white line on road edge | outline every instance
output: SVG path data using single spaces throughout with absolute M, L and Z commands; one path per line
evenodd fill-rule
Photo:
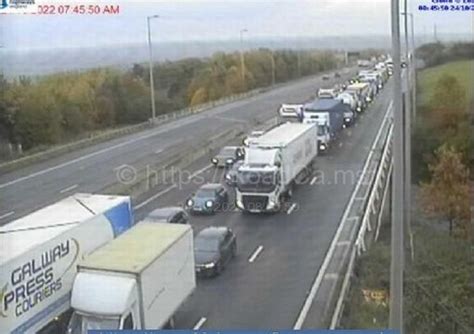
M 161 148 L 159 149 L 154 152 L 155 154 L 159 154 L 163 152 L 164 150 L 165 149 Z
M 149 198 L 141 203 L 136 205 L 135 208 L 137 210 L 153 201 L 154 200 L 170 191 L 178 186 L 175 184 L 173 184 L 173 185 L 154 195 Z
M 60 191 L 61 194 L 68 192 L 78 187 L 78 184 L 75 184 Z
M 363 176 L 367 171 L 371 156 L 382 132 L 383 126 L 382 126 L 387 118 L 392 108 L 393 104 L 391 101 L 382 121 L 380 128 L 374 141 L 372 147 L 368 154 L 364 164 L 363 171 L 350 198 L 336 232 L 334 237 L 331 242 L 329 249 L 319 270 L 309 293 L 306 298 L 293 328 L 295 330 L 300 330 L 304 323 L 311 307 L 313 301 L 318 291 L 331 259 L 336 247 L 338 238 L 342 232 L 345 222 L 353 202 L 363 180 Z
M 318 179 L 318 177 L 316 176 L 314 177 L 313 178 L 310 183 L 311 186 L 315 184 Z
M 196 324 L 193 328 L 193 330 L 199 330 L 202 326 L 207 320 L 207 318 L 206 317 L 202 317 Z
M 205 167 L 197 171 L 190 175 L 189 174 L 188 180 L 189 180 L 195 177 L 200 174 L 214 166 L 211 164 L 210 164 Z
M 287 212 L 288 216 L 289 215 L 296 209 L 297 205 L 296 203 L 293 203 L 290 207 L 288 211 Z
M 263 246 L 261 244 L 254 252 L 251 256 L 248 261 L 250 262 L 248 263 L 253 263 L 259 255 L 263 250 Z
M 15 212 L 16 211 L 12 211 L 10 212 L 9 212 L 0 216 L 0 219 L 3 219 L 8 217 L 14 214 Z

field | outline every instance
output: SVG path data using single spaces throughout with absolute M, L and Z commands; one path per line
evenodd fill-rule
M 419 104 L 423 105 L 427 103 L 431 97 L 436 83 L 441 76 L 445 74 L 449 74 L 455 77 L 464 88 L 465 86 L 468 102 L 474 98 L 474 60 L 467 60 L 465 61 L 457 61 L 434 67 L 421 71 L 418 75 L 419 99 Z

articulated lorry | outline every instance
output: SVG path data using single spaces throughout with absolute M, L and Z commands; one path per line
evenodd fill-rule
M 318 154 L 317 139 L 317 128 L 316 124 L 286 123 L 271 130 L 250 142 L 249 146 L 246 152 L 244 164 L 237 170 L 236 181 L 236 204 L 239 209 L 248 212 L 275 212 L 280 210 L 285 199 L 291 195 L 293 186 L 305 171 L 310 171 L 313 161 Z
M 194 258 L 193 233 L 190 225 L 145 222 L 141 222 L 121 236 L 99 249 L 78 264 L 78 270 L 72 290 L 71 305 L 74 310 L 68 329 L 68 334 L 87 334 L 89 330 L 112 330 L 160 329 L 172 323 L 173 315 L 182 304 L 192 293 L 196 286 Z
M 317 136 L 318 142 L 318 149 L 320 152 L 324 152 L 328 150 L 332 141 L 336 138 L 339 133 L 344 127 L 344 122 L 345 112 L 351 109 L 338 99 L 322 99 L 320 100 L 316 100 L 305 105 L 303 109 L 303 123 L 308 124 L 317 124 L 318 130 Z
M 130 197 L 104 195 L 76 194 L 10 223 L 0 228 L 0 294 L 1 298 L 0 313 L 0 333 L 64 333 L 70 316 L 70 295 L 78 261 L 130 228 L 133 222 Z

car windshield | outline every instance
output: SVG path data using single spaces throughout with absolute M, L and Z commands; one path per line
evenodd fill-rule
M 242 192 L 270 192 L 274 190 L 276 186 L 276 173 L 272 171 L 271 172 L 259 171 L 244 171 L 237 173 L 237 185 L 238 189 Z
M 228 156 L 234 156 L 235 154 L 235 148 L 228 147 L 224 147 L 224 148 L 220 150 L 219 155 Z
M 169 217 L 173 214 L 171 211 L 160 210 L 156 210 L 158 211 L 152 212 L 149 215 L 150 218 L 161 219 L 165 219 Z
M 215 195 L 215 190 L 207 189 L 201 189 L 196 193 L 196 197 L 199 198 L 213 198 Z
M 120 322 L 118 317 L 110 318 L 105 318 L 90 316 L 81 315 L 77 313 L 74 313 L 70 321 L 68 330 L 68 334 L 79 334 L 88 333 L 89 330 L 110 330 L 119 329 Z
M 194 247 L 196 252 L 217 252 L 219 247 L 219 243 L 217 239 L 208 237 L 203 237 L 198 235 L 199 236 L 195 238 Z

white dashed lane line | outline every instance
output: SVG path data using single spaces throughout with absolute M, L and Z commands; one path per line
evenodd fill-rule
M 199 330 L 207 320 L 207 318 L 206 317 L 202 317 L 196 324 L 193 328 L 193 330 Z
M 78 186 L 78 184 L 77 184 L 70 186 L 60 191 L 61 194 L 71 191 L 77 188 Z
M 13 211 L 0 215 L 0 220 L 8 217 L 14 214 L 15 212 L 16 211 Z
M 248 261 L 250 262 L 248 263 L 253 263 L 263 250 L 264 249 L 262 245 L 258 246 L 257 248 L 250 257 Z

